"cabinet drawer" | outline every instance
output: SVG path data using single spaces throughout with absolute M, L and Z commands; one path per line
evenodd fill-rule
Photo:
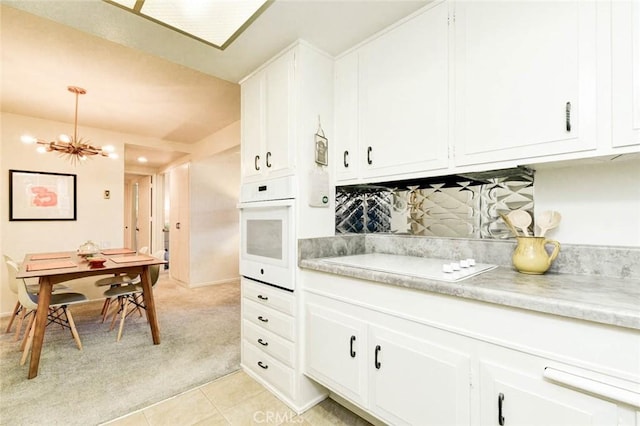
M 285 366 L 270 356 L 261 351 L 245 340 L 242 344 L 243 348 L 243 365 L 255 373 L 266 382 L 274 387 L 289 397 L 293 395 L 294 385 L 294 374 L 293 370 Z
M 294 315 L 295 299 L 292 294 L 284 290 L 280 290 L 267 285 L 254 282 L 246 279 L 242 279 L 242 296 L 247 299 L 265 306 L 268 306 L 290 315 Z
M 272 333 L 257 326 L 246 320 L 243 320 L 243 338 L 260 350 L 272 356 L 282 362 L 289 367 L 293 367 L 295 358 L 294 347 L 292 343 Z
M 243 318 L 260 327 L 291 341 L 294 341 L 295 331 L 294 322 L 294 318 L 283 313 L 258 304 L 246 299 L 243 302 Z

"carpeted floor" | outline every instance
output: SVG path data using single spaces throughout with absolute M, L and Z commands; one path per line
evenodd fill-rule
M 100 323 L 101 300 L 72 306 L 72 311 L 83 345 L 83 351 L 78 350 L 69 332 L 53 325 L 48 326 L 40 363 L 39 374 L 35 379 L 27 380 L 28 362 L 23 366 L 19 365 L 20 356 L 19 343 L 13 341 L 13 335 L 3 334 L 9 319 L 4 317 L 0 324 L 0 425 L 95 425 L 118 417 L 213 380 L 238 369 L 240 361 L 240 282 L 190 289 L 175 284 L 163 273 L 154 291 L 159 319 L 161 345 L 153 345 L 149 327 L 144 316 L 132 315 L 127 319 L 121 341 L 115 343 L 117 328 L 110 332 L 108 323 Z

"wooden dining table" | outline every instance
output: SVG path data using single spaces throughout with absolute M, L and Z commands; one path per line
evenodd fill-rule
M 98 275 L 113 275 L 126 274 L 130 276 L 140 275 L 143 291 L 143 295 L 152 336 L 153 344 L 160 344 L 160 335 L 156 313 L 149 267 L 155 265 L 167 262 L 148 255 L 137 254 L 134 250 L 124 249 L 109 249 L 88 257 L 77 252 L 31 253 L 26 255 L 17 275 L 18 279 L 39 278 L 38 308 L 37 308 L 35 329 L 29 367 L 28 378 L 31 379 L 37 376 L 47 321 L 53 285 L 67 281 Z M 90 264 L 88 259 L 98 257 L 106 259 L 102 267 L 96 267 Z

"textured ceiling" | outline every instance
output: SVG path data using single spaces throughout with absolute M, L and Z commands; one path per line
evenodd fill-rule
M 333 55 L 337 55 L 423 5 L 426 1 L 326 1 L 276 0 L 224 52 L 98 0 L 72 1 L 47 1 L 0 2 L 0 41 L 2 65 L 1 111 L 73 123 L 73 96 L 65 88 L 70 85 L 82 86 L 88 93 L 80 97 L 78 126 L 90 126 L 150 138 L 148 144 L 126 145 L 125 167 L 133 166 L 138 155 L 146 155 L 150 160 L 149 167 L 160 167 L 189 151 L 191 145 L 240 119 L 239 80 L 276 53 L 300 38 Z

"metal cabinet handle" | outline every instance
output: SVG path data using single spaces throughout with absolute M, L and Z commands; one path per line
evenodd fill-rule
M 264 296 L 260 294 L 256 297 L 259 299 L 266 301 L 268 300 L 268 297 L 266 296 Z
M 348 150 L 345 150 L 343 154 L 343 164 L 345 168 L 347 168 L 349 167 L 348 158 L 349 154 Z
M 178 221 L 175 225 L 176 229 L 180 229 L 181 223 L 179 222 Z M 137 228 L 136 230 L 138 230 Z
M 260 345 L 264 346 L 268 346 L 268 342 L 263 341 L 260 337 L 257 341 Z
M 260 159 L 260 156 L 258 155 L 256 155 L 254 159 L 254 167 L 256 171 L 259 171 L 260 169 L 260 165 L 259 167 L 258 163 Z
M 381 364 L 378 359 L 378 356 L 381 349 L 381 346 L 376 344 L 375 351 L 374 365 L 376 369 L 380 369 L 381 365 Z
M 271 152 L 267 152 L 266 155 L 266 166 L 269 168 L 271 168 L 271 164 L 270 160 L 271 156 Z
M 504 395 L 503 393 L 499 393 L 498 398 L 498 424 L 501 426 L 505 425 L 504 424 L 505 420 L 503 416 L 503 407 Z
M 352 335 L 350 339 L 350 356 L 355 359 L 356 353 L 354 350 L 353 345 L 356 339 L 356 336 Z
M 268 365 L 262 363 L 262 361 L 258 361 L 257 365 L 258 363 L 258 367 L 259 366 L 264 369 L 268 369 Z
M 268 318 L 264 318 L 263 316 L 258 316 L 258 320 L 260 320 L 262 322 L 267 323 L 269 321 Z
M 372 147 L 370 145 L 367 149 L 367 162 L 370 166 L 372 163 L 371 155 L 372 151 Z
M 566 124 L 566 131 L 569 132 L 571 131 L 571 102 L 567 102 L 566 101 L 565 112 L 566 118 L 565 116 Z

